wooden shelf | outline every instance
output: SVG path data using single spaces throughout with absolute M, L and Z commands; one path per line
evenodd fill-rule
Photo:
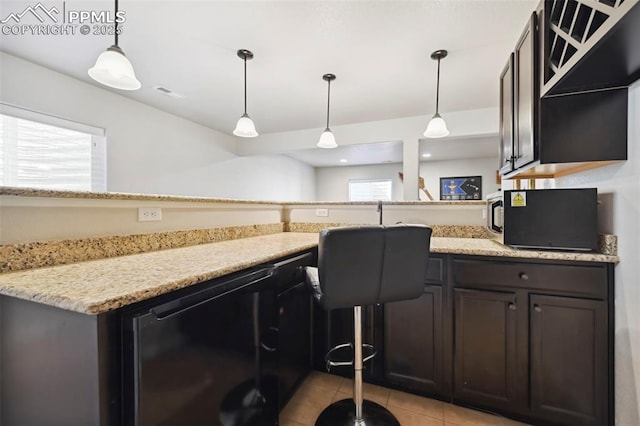
M 581 162 L 571 163 L 547 164 L 542 164 L 538 161 L 534 162 L 529 165 L 502 176 L 504 180 L 517 179 L 552 179 L 586 171 L 592 169 L 617 163 L 622 160 L 616 160 L 614 161 Z

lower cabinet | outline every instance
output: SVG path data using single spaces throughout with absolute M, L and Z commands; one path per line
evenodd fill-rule
M 571 425 L 613 425 L 613 392 L 612 385 L 613 365 L 610 358 L 613 347 L 613 332 L 610 326 L 613 306 L 613 265 L 567 262 L 484 259 L 458 256 L 451 259 L 454 323 L 454 402 L 465 403 L 543 423 Z
M 422 393 L 443 393 L 443 334 L 442 311 L 442 287 L 433 285 L 426 285 L 422 296 L 416 299 L 384 304 L 384 380 L 391 384 Z
M 513 417 L 534 424 L 583 425 L 613 425 L 613 264 L 436 254 L 431 259 L 423 294 L 418 298 L 363 309 L 363 338 L 376 346 L 379 355 L 365 365 L 365 380 L 409 392 L 431 396 Z M 316 368 L 324 370 L 324 355 L 331 346 L 353 340 L 352 309 L 321 312 L 314 331 Z M 330 371 L 349 376 L 353 369 L 346 367 Z
M 305 280 L 304 267 L 315 264 L 315 253 L 309 252 L 274 263 L 278 270 L 277 320 L 277 330 L 278 342 L 277 347 L 279 408 L 283 408 L 295 391 L 296 387 L 312 369 L 312 297 Z
M 507 408 L 517 403 L 516 376 L 517 353 L 516 340 L 516 297 L 515 293 L 459 289 L 454 289 L 455 301 L 455 328 L 454 395 L 467 401 L 490 406 Z
M 278 297 L 279 316 L 278 321 L 278 334 L 279 342 L 278 347 L 279 402 L 281 408 L 285 405 L 298 383 L 307 375 L 311 368 L 311 298 L 305 282 L 303 281 L 282 293 Z
M 531 295 L 529 302 L 530 328 L 531 404 L 532 415 L 560 423 L 587 425 L 600 425 L 607 423 L 607 366 L 608 362 L 607 343 L 607 328 L 606 301 L 541 295 Z

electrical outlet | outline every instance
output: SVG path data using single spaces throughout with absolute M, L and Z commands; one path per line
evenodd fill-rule
M 316 213 L 315 213 L 317 217 L 328 217 L 329 215 L 329 213 L 328 209 L 324 209 L 318 208 L 317 210 L 316 208 Z
M 158 207 L 156 208 L 146 207 L 148 208 L 138 208 L 138 222 L 149 221 L 162 221 L 162 209 Z

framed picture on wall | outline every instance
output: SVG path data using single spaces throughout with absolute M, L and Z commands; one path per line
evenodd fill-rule
M 449 201 L 454 200 L 482 200 L 482 176 L 467 176 L 465 177 L 440 177 L 440 200 L 445 200 Z

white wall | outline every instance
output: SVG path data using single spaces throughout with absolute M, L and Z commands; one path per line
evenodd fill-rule
M 349 180 L 387 179 L 392 179 L 392 200 L 397 201 L 403 199 L 403 194 L 402 183 L 399 177 L 398 173 L 403 171 L 403 165 L 399 163 L 353 166 L 320 167 L 316 168 L 315 179 L 316 177 L 316 195 L 318 201 L 349 201 L 348 184 Z
M 107 191 L 199 196 L 283 200 L 304 200 L 314 186 L 312 169 L 291 159 L 278 156 L 244 159 L 235 155 L 236 138 L 127 98 L 116 93 L 70 77 L 0 51 L 0 100 L 5 103 L 106 129 L 107 139 Z M 284 169 L 293 173 L 288 179 L 283 179 Z
M 362 179 L 392 179 L 392 200 L 398 201 L 403 199 L 402 181 L 398 178 L 398 172 L 402 171 L 402 164 L 386 164 L 358 166 L 326 167 L 316 168 L 316 193 L 318 201 L 348 201 L 348 181 Z M 435 200 L 439 200 L 439 177 L 467 176 L 482 175 L 483 185 L 483 199 L 488 194 L 497 191 L 499 186 L 495 182 L 497 158 L 479 158 L 456 160 L 420 162 L 420 174 L 424 179 L 427 188 Z M 426 195 L 420 190 L 420 199 L 428 200 Z
M 603 204 L 599 210 L 599 224 L 601 232 L 612 233 L 618 235 L 618 251 L 621 260 L 615 271 L 615 373 L 616 424 L 623 426 L 640 424 L 640 311 L 640 264 L 639 260 L 640 242 L 640 81 L 630 88 L 629 115 L 628 161 L 555 180 L 558 188 L 574 187 L 597 187 L 600 200 Z
M 237 157 L 233 159 L 217 163 L 211 174 L 213 179 L 225 184 L 217 189 L 219 196 L 232 198 L 266 200 L 291 201 L 316 201 L 315 168 L 307 164 L 284 155 L 265 155 L 259 156 Z

